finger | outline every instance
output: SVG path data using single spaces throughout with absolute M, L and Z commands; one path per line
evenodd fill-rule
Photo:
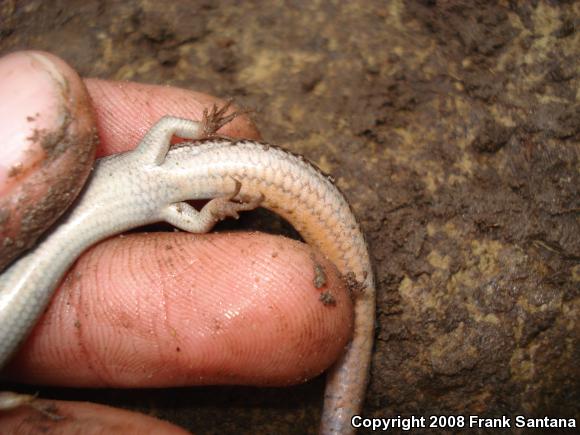
M 73 386 L 103 386 L 139 387 L 215 384 L 285 385 L 304 381 L 322 372 L 341 354 L 351 335 L 353 304 L 335 267 L 303 244 L 276 236 L 261 234 L 212 234 L 201 237 L 182 233 L 132 234 L 109 240 L 93 248 L 81 258 L 70 272 L 48 311 L 7 372 L 14 378 L 33 383 Z
M 0 59 L 0 135 L 2 142 L 0 149 L 0 270 L 21 252 L 34 244 L 39 235 L 55 221 L 75 198 L 92 166 L 96 144 L 95 123 L 90 101 L 83 83 L 74 71 L 60 59 L 47 53 L 29 51 L 10 54 Z
M 123 434 L 151 434 L 184 435 L 189 432 L 171 424 L 145 415 L 101 405 L 88 403 L 40 400 L 38 399 L 33 402 L 34 408 L 29 406 L 17 408 L 13 411 L 3 413 L 0 422 L 0 433 L 56 433 L 64 435 L 69 434 L 90 433 Z
M 151 126 L 163 116 L 169 115 L 196 120 L 201 120 L 204 109 L 208 109 L 214 104 L 221 106 L 225 104 L 223 100 L 201 93 L 183 89 L 163 86 L 124 82 L 114 82 L 88 78 L 85 82 L 93 100 L 98 120 L 101 147 L 98 152 L 99 156 L 126 151 L 134 148 Z M 232 137 L 241 137 L 249 139 L 256 139 L 260 137 L 256 128 L 247 115 L 240 115 L 221 129 L 220 134 Z M 235 107 L 231 107 L 228 113 L 236 111 Z

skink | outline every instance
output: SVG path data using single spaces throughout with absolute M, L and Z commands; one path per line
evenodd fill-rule
M 348 203 L 329 177 L 302 157 L 260 142 L 207 137 L 207 123 L 165 116 L 149 130 L 135 150 L 97 160 L 93 173 L 79 199 L 57 227 L 35 248 L 13 263 L 0 276 L 0 367 L 4 365 L 27 336 L 46 306 L 64 274 L 83 251 L 100 240 L 145 224 L 165 221 L 182 230 L 198 233 L 208 232 L 217 221 L 242 211 L 262 206 L 282 216 L 299 232 L 306 242 L 316 247 L 333 262 L 355 290 L 355 321 L 353 339 L 343 355 L 328 375 L 320 434 L 346 434 L 354 432 L 350 417 L 360 413 L 367 385 L 374 332 L 375 302 L 375 286 L 366 242 Z M 184 201 L 213 198 L 199 211 Z M 172 136 L 193 140 L 170 146 Z

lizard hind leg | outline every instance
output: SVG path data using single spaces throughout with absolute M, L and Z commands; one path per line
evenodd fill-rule
M 161 165 L 163 162 L 171 145 L 171 137 L 176 136 L 185 139 L 189 139 L 193 140 L 207 138 L 216 137 L 219 129 L 230 122 L 242 113 L 235 112 L 225 115 L 233 102 L 229 101 L 220 108 L 214 103 L 210 110 L 204 109 L 201 121 L 194 121 L 182 118 L 170 116 L 165 116 L 155 123 L 143 138 L 134 152 L 142 158 L 145 162 L 156 165 Z
M 204 127 L 202 122 L 195 121 L 171 116 L 164 116 L 147 132 L 133 153 L 137 154 L 143 161 L 149 164 L 161 165 L 165 159 L 171 143 L 171 138 L 175 136 L 187 139 L 200 139 L 204 137 Z
M 258 207 L 264 199 L 263 195 L 257 198 L 242 202 L 232 200 L 239 192 L 242 185 L 235 179 L 236 186 L 233 192 L 224 196 L 213 198 L 199 211 L 186 202 L 182 202 L 171 204 L 164 209 L 161 215 L 162 219 L 179 229 L 193 233 L 205 233 L 210 231 L 216 223 L 228 217 L 239 218 L 239 212 L 252 210 Z

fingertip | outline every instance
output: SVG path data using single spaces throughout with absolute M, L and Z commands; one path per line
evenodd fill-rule
M 32 245 L 41 233 L 56 220 L 72 201 L 82 186 L 82 181 L 87 177 L 93 162 L 96 138 L 93 112 L 90 100 L 83 83 L 74 70 L 59 58 L 49 53 L 37 51 L 23 51 L 9 54 L 0 59 L 0 133 L 3 145 L 0 149 L 0 239 L 0 269 L 20 252 Z
M 183 429 L 164 421 L 142 414 L 98 404 L 78 402 L 71 402 L 36 399 L 29 406 L 25 406 L 3 413 L 0 422 L 0 433 L 57 433 L 61 434 L 98 433 L 117 434 L 182 435 L 189 433 Z
M 303 382 L 322 372 L 338 358 L 351 337 L 353 317 L 352 302 L 340 275 L 333 265 L 306 245 L 285 238 L 263 234 L 212 234 L 201 237 L 183 233 L 164 233 L 129 236 L 110 240 L 95 247 L 80 259 L 62 288 L 56 295 L 51 306 L 10 368 L 10 373 L 31 382 L 76 386 L 165 386 L 218 384 L 285 385 Z
M 98 155 L 106 155 L 133 149 L 150 127 L 162 117 L 168 115 L 195 120 L 201 120 L 204 109 L 208 109 L 213 105 L 223 106 L 226 102 L 210 95 L 189 90 L 174 87 L 128 82 L 119 82 L 96 79 L 86 79 L 85 82 L 95 104 L 98 119 L 101 148 Z M 218 131 L 225 136 L 252 139 L 259 139 L 260 135 L 255 125 L 247 114 L 242 113 Z M 231 107 L 227 113 L 239 111 L 237 107 Z
M 47 52 L 35 51 L 22 51 L 9 54 L 0 59 L 0 96 L 2 100 L 0 107 L 0 130 L 3 140 L 3 145 L 0 149 L 0 195 L 4 195 L 18 182 L 25 178 L 29 172 L 40 166 L 39 162 L 43 159 L 54 159 L 71 143 L 81 141 L 83 147 L 87 141 L 84 136 L 94 134 L 94 121 L 92 108 L 82 81 L 73 69 L 61 59 Z M 88 146 L 95 146 L 94 141 L 88 141 Z M 60 138 L 65 134 L 71 138 Z

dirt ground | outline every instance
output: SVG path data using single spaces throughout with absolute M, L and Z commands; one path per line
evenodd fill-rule
M 303 154 L 334 175 L 363 224 L 374 260 L 378 287 L 378 318 L 372 377 L 365 408 L 367 416 L 430 415 L 544 416 L 580 418 L 580 162 L 580 107 L 579 103 L 580 3 L 571 1 L 371 1 L 249 1 L 23 1 L 0 2 L 0 54 L 23 48 L 46 49 L 64 58 L 84 76 L 175 85 L 226 97 L 255 110 L 253 117 L 266 140 Z M 143 392 L 41 390 L 42 396 L 101 401 L 166 418 L 198 433 L 315 432 L 322 402 L 323 378 L 289 389 L 203 388 Z

